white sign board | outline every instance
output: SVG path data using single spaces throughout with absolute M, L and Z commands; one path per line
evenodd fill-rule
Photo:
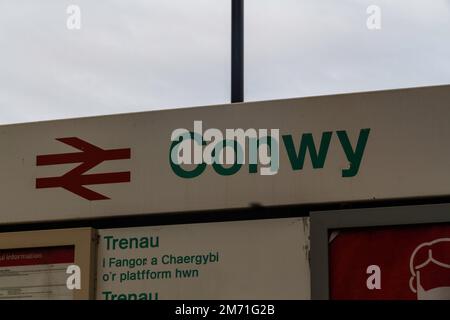
M 309 218 L 282 219 L 227 222 L 151 227 L 146 227 L 99 230 L 97 289 L 97 299 L 110 300 L 142 299 L 146 300 L 189 299 L 310 299 L 309 240 Z
M 450 150 L 447 146 L 450 139 L 450 86 L 433 87 L 341 95 L 182 109 L 4 126 L 0 126 L 0 223 L 13 223 L 160 213 L 245 208 L 255 203 L 266 206 L 339 202 L 450 195 Z M 236 149 L 238 165 L 229 166 L 220 163 L 220 152 L 215 149 L 231 139 L 226 138 L 229 132 L 238 134 L 239 130 L 255 140 Z M 263 153 L 268 144 L 263 140 L 269 134 L 279 140 L 270 144 L 270 152 Z M 213 151 L 219 156 L 218 162 L 212 163 Z M 252 149 L 254 141 L 258 141 L 257 149 Z M 228 164 L 229 145 L 226 150 Z
M 74 247 L 68 246 L 62 247 L 55 247 L 0 250 L 0 300 L 6 299 L 9 300 L 64 300 L 73 299 L 73 291 L 69 290 L 66 283 L 68 277 L 66 271 L 68 266 L 74 264 Z

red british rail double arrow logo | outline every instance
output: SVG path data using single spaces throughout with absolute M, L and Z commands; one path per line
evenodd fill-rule
M 131 182 L 131 172 L 115 172 L 109 173 L 87 174 L 85 173 L 105 161 L 114 160 L 122 160 L 131 158 L 131 148 L 105 150 L 76 137 L 68 137 L 55 139 L 79 150 L 80 152 L 58 154 L 38 155 L 36 161 L 36 166 L 45 166 L 63 164 L 79 163 L 81 164 L 60 177 L 45 177 L 36 179 L 36 188 L 63 188 L 85 199 L 92 201 L 111 199 L 99 193 L 86 188 L 85 185 L 92 185 Z

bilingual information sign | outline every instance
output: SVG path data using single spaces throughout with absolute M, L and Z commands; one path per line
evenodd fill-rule
M 97 300 L 155 300 L 178 299 L 310 299 L 310 274 L 308 258 L 309 246 L 309 218 L 289 218 L 283 219 L 209 223 L 155 227 L 145 227 L 99 230 L 98 268 L 97 273 Z

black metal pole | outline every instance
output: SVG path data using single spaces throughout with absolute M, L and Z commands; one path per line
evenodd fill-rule
M 244 102 L 244 0 L 232 0 L 232 19 L 231 23 L 232 29 L 232 37 L 231 60 L 231 103 Z

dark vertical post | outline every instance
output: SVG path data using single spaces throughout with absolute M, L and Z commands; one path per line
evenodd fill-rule
M 232 29 L 231 68 L 231 101 L 232 103 L 244 101 L 244 0 L 232 0 L 232 19 L 231 23 Z

